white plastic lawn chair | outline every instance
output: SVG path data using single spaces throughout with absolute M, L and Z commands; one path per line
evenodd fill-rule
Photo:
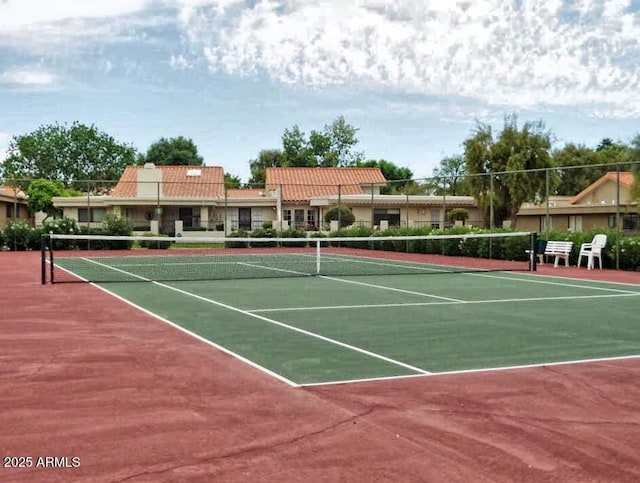
M 591 269 L 594 268 L 594 259 L 597 258 L 599 262 L 599 268 L 602 269 L 602 251 L 605 247 L 607 242 L 607 236 L 604 234 L 596 234 L 591 243 L 583 243 L 580 248 L 578 260 L 578 267 L 581 267 L 581 260 L 584 255 L 587 259 L 587 269 Z

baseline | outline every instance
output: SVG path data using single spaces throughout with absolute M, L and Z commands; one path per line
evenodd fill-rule
M 461 374 L 466 374 L 496 372 L 554 366 L 585 364 L 591 363 L 608 362 L 622 360 L 640 359 L 640 354 L 635 355 L 619 356 L 603 358 L 599 358 L 552 362 L 547 362 L 522 365 L 459 370 L 455 371 L 434 372 L 427 374 L 418 374 L 357 379 L 301 384 L 297 387 L 305 388 L 310 387 L 350 384 L 405 379 L 444 376 L 453 376 Z

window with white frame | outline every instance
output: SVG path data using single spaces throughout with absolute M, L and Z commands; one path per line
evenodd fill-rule
M 78 222 L 101 222 L 105 219 L 106 215 L 106 208 L 78 208 Z

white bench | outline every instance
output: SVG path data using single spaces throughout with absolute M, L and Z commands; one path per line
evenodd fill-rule
M 569 267 L 569 258 L 573 244 L 573 242 L 569 241 L 547 241 L 546 247 L 542 256 L 542 263 L 544 262 L 544 258 L 548 256 L 555 256 L 554 267 L 558 267 L 559 261 L 562 257 L 565 262 L 565 266 Z M 540 253 L 538 256 L 540 257 Z

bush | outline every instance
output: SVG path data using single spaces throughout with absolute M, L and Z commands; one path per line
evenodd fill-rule
M 625 270 L 640 271 L 640 236 L 636 236 L 634 237 L 624 237 L 620 239 L 619 247 L 620 253 L 620 268 Z M 607 251 L 606 249 L 608 258 L 615 261 L 617 246 L 614 242 Z
M 224 242 L 226 248 L 247 248 L 248 246 L 247 242 L 243 241 L 236 241 L 228 240 Z M 238 230 L 230 233 L 226 238 L 248 238 L 248 233 L 243 230 Z
M 469 212 L 467 209 L 463 208 L 455 208 L 450 210 L 447 214 L 448 219 L 453 222 L 454 221 L 466 221 L 469 217 Z
M 104 218 L 102 225 L 102 229 L 105 234 L 115 236 L 131 236 L 133 230 L 133 226 L 132 222 L 128 219 L 117 215 L 109 214 Z
M 249 238 L 277 238 L 277 232 L 274 228 L 263 229 L 256 229 L 249 233 Z M 250 242 L 250 246 L 255 247 L 273 247 L 277 246 L 277 242 L 275 240 L 271 241 L 262 241 Z
M 309 238 L 312 239 L 319 239 L 326 238 L 326 236 L 321 232 L 315 232 L 311 234 Z M 321 247 L 328 247 L 329 243 L 326 241 L 321 241 L 320 244 Z M 317 243 L 312 243 L 311 247 L 312 246 L 315 247 Z
M 325 222 L 330 223 L 331 221 L 340 220 L 339 229 L 349 226 L 353 224 L 355 220 L 355 216 L 350 208 L 344 205 L 338 205 L 328 209 L 325 213 L 324 220 Z
M 98 235 L 99 233 L 109 236 L 132 236 L 133 226 L 131 221 L 126 218 L 117 215 L 109 214 L 105 218 L 100 229 L 96 230 Z M 101 247 L 91 246 L 92 249 L 130 249 L 133 245 L 133 241 L 129 240 L 114 240 L 112 241 L 105 241 Z
M 81 230 L 74 219 L 67 217 L 63 217 L 59 218 L 54 218 L 53 220 L 43 223 L 42 232 L 46 234 L 52 233 L 55 234 L 67 234 L 71 235 L 80 234 Z M 76 249 L 80 247 L 77 240 L 53 240 L 53 249 L 58 250 Z
M 5 228 L 3 236 L 6 244 L 10 250 L 24 251 L 25 250 L 36 250 L 40 248 L 40 238 L 41 230 L 34 230 L 27 222 L 19 221 L 9 220 Z
M 140 243 L 141 248 L 154 249 L 168 249 L 172 245 L 172 241 L 164 239 L 162 238 L 166 238 L 166 235 L 144 235 L 147 237 L 152 237 L 156 239 L 152 240 L 141 240 Z
M 282 231 L 281 236 L 284 238 L 305 238 L 305 233 L 299 229 L 293 228 L 289 228 L 286 230 Z M 284 246 L 299 247 L 303 247 L 307 244 L 302 241 L 300 242 L 283 242 L 282 245 Z

